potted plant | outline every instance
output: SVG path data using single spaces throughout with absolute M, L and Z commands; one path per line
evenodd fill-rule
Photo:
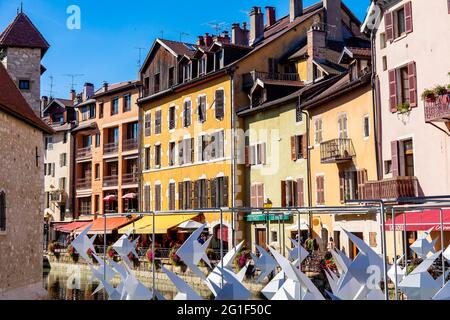
M 79 259 L 79 255 L 75 249 L 72 245 L 68 245 L 70 246 L 67 249 L 67 251 L 73 262 L 77 263 Z
M 439 85 L 435 87 L 434 91 L 436 95 L 441 96 L 446 95 L 447 93 L 447 88 L 444 87 L 446 86 Z
M 425 89 L 421 95 L 422 99 L 423 100 L 427 102 L 434 102 L 436 99 L 436 95 L 434 90 L 429 89 Z
M 408 113 L 411 109 L 410 104 L 408 103 L 404 103 L 397 106 L 397 111 L 398 113 L 403 114 Z

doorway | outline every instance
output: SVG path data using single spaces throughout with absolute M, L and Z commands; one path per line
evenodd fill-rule
M 349 239 L 349 257 L 352 259 L 354 259 L 357 255 L 359 252 L 359 251 L 356 245 Z M 362 240 L 364 240 L 363 233 L 361 232 L 353 232 L 353 235 L 357 237 Z
M 267 244 L 266 246 L 267 241 L 266 234 L 266 229 L 257 228 L 256 230 L 255 228 L 255 234 L 256 244 L 263 248 L 266 248 Z

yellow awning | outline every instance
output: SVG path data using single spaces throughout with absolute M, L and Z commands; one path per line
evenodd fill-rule
M 198 214 L 173 214 L 175 215 L 155 216 L 155 234 L 163 234 L 167 233 L 167 230 L 172 228 L 184 222 L 192 219 L 198 216 Z M 124 234 L 130 231 L 133 232 L 133 228 L 135 234 L 153 234 L 153 216 L 146 216 L 141 219 L 135 222 L 133 227 L 132 223 L 118 230 L 118 234 Z

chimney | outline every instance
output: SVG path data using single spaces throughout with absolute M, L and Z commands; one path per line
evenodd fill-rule
M 261 11 L 261 7 L 253 7 L 251 12 L 250 13 L 250 45 L 253 45 L 264 37 L 264 16 L 262 12 Z
M 86 83 L 84 84 L 83 95 L 83 100 L 87 100 L 91 98 L 94 94 L 94 85 L 91 83 Z
M 325 11 L 326 20 L 325 21 L 328 26 L 328 32 L 327 36 L 329 40 L 337 41 L 342 42 L 343 40 L 342 23 L 341 4 L 341 0 L 323 0 L 323 4 Z
M 70 100 L 74 102 L 76 102 L 77 95 L 75 90 L 72 89 L 70 92 Z
M 249 44 L 249 40 L 248 35 L 249 31 L 246 28 L 246 24 L 243 24 L 243 28 L 242 30 L 239 23 L 234 23 L 232 26 L 232 37 L 231 42 L 236 45 L 248 46 Z
M 203 44 L 207 47 L 211 46 L 213 42 L 213 38 L 210 34 L 209 36 L 209 33 L 205 33 L 204 39 L 204 43 L 206 44 Z
M 203 36 L 198 36 L 197 45 L 199 46 L 203 46 L 205 45 L 205 41 Z
M 104 92 L 108 91 L 108 82 L 105 81 L 103 84 L 103 88 Z
M 325 60 L 326 50 L 326 35 L 325 31 L 321 28 L 319 24 L 315 24 L 307 31 L 307 49 L 308 59 L 307 63 L 308 67 L 308 81 L 313 81 L 313 60 L 317 62 L 321 62 L 321 61 Z
M 40 116 L 43 116 L 44 109 L 47 107 L 49 101 L 47 100 L 49 100 L 47 96 L 42 96 L 41 101 L 41 111 L 42 115 Z
M 269 27 L 275 24 L 276 20 L 276 8 L 274 7 L 267 6 L 265 7 L 266 11 L 266 27 Z
M 294 21 L 296 18 L 302 15 L 303 15 L 303 0 L 290 0 L 290 22 Z

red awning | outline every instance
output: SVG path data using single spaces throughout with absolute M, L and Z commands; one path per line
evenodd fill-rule
M 400 231 L 405 231 L 405 218 L 406 220 L 406 231 L 427 231 L 433 228 L 434 231 L 441 231 L 441 225 L 440 210 L 426 210 L 422 212 L 408 212 L 396 215 L 395 218 L 395 230 Z M 444 209 L 443 212 L 443 227 L 444 231 L 450 231 L 450 209 Z M 386 221 L 386 231 L 393 231 L 394 227 L 392 218 Z
M 92 223 L 92 221 L 73 221 L 75 222 L 68 223 L 64 223 L 54 224 L 53 227 L 56 231 L 64 233 L 70 233 L 77 230 L 78 229 L 83 229 L 88 225 Z
M 228 241 L 228 227 L 224 225 L 222 225 L 222 238 L 220 230 L 221 232 L 220 226 L 217 226 L 216 233 L 216 238 L 219 240 L 223 238 L 223 241 Z
M 117 196 L 115 195 L 110 195 L 106 196 L 103 200 L 106 202 L 113 202 L 117 201 Z
M 129 219 L 125 217 L 112 217 L 110 218 L 106 218 L 106 232 L 107 234 L 111 234 L 113 230 L 116 230 L 125 226 L 133 222 L 134 221 L 133 219 Z M 103 234 L 105 229 L 105 221 L 103 217 L 100 217 L 92 222 L 90 225 L 92 225 L 91 229 L 89 230 L 88 234 Z M 83 228 L 76 231 L 79 233 L 83 231 L 87 226 Z
M 129 194 L 126 194 L 121 198 L 126 199 L 136 199 L 137 197 L 136 193 L 127 193 Z

